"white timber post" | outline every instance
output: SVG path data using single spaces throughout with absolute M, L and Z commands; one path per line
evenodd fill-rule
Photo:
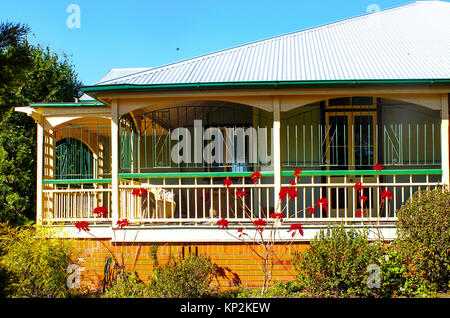
M 43 200 L 43 169 L 44 147 L 44 134 L 43 123 L 37 122 L 37 167 L 36 171 L 37 175 L 36 194 L 36 222 L 38 225 L 42 225 L 43 217 L 43 207 L 44 209 Z
M 443 173 L 442 177 L 442 181 L 446 188 L 450 183 L 450 169 L 449 140 L 450 142 L 449 135 L 449 94 L 442 94 L 441 97 L 441 153 L 442 169 Z
M 112 223 L 112 227 L 115 227 L 119 218 L 119 176 L 118 178 L 119 170 L 119 122 L 118 113 L 119 103 L 117 99 L 112 101 L 111 108 L 111 185 L 112 191 L 111 195 Z
M 273 152 L 273 158 L 274 180 L 274 208 L 276 209 L 278 206 L 279 195 L 281 188 L 281 140 L 280 133 L 281 129 L 280 118 L 280 96 L 274 96 L 273 99 L 273 142 L 272 146 Z

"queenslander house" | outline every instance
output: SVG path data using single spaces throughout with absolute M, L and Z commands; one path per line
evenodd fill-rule
M 395 222 L 398 210 L 418 189 L 432 189 L 448 186 L 449 180 L 450 3 L 442 1 L 419 1 L 413 3 L 235 47 L 158 67 L 112 69 L 97 82 L 82 88 L 84 95 L 73 103 L 32 104 L 15 109 L 32 117 L 37 122 L 37 224 L 63 227 L 67 236 L 77 239 L 80 250 L 86 254 L 86 268 L 95 272 L 94 260 L 105 263 L 98 240 L 113 245 L 129 245 L 132 253 L 153 243 L 169 246 L 175 254 L 188 248 L 211 256 L 217 264 L 226 266 L 225 279 L 233 272 L 233 284 L 257 283 L 259 274 L 252 268 L 250 253 L 234 233 L 245 228 L 250 234 L 256 219 L 270 222 L 273 215 L 282 216 L 277 243 L 293 240 L 291 247 L 306 245 L 321 228 L 341 221 L 348 226 L 368 227 L 388 241 L 396 237 Z M 277 276 L 280 280 L 288 274 L 281 261 Z

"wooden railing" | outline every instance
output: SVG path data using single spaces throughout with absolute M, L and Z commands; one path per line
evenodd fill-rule
M 274 193 L 273 172 L 261 172 L 262 178 L 255 185 L 250 178 L 251 172 L 175 173 L 120 174 L 119 197 L 120 207 L 118 219 L 126 218 L 133 223 L 158 225 L 215 226 L 218 219 L 225 218 L 232 222 L 248 222 L 250 217 L 268 217 L 274 211 L 283 212 L 285 221 L 300 222 L 332 222 L 336 221 L 355 222 L 367 221 L 379 223 L 395 221 L 398 209 L 419 189 L 434 189 L 440 187 L 442 170 L 438 169 L 421 170 L 385 170 L 379 171 L 369 170 L 303 171 L 294 186 L 289 182 L 296 179 L 292 176 L 295 171 L 282 171 L 282 187 L 293 187 L 298 193 L 294 196 L 288 196 L 283 200 L 278 201 L 279 195 Z M 43 217 L 44 221 L 61 222 L 71 222 L 81 220 L 110 222 L 112 217 L 110 180 L 44 180 L 44 206 Z M 94 209 L 100 206 L 106 207 L 108 214 L 106 218 L 93 214 Z M 232 184 L 227 188 L 224 184 L 225 177 L 230 177 Z M 329 204 L 320 204 L 325 197 Z M 244 189 L 246 196 L 237 195 Z M 363 188 L 357 187 L 358 182 Z
M 233 184 L 229 191 L 223 182 L 226 177 L 215 174 L 189 174 L 182 177 L 161 177 L 153 175 L 146 175 L 133 182 L 124 182 L 120 187 L 121 210 L 119 218 L 127 218 L 135 221 L 160 223 L 175 222 L 196 224 L 205 223 L 213 223 L 219 218 L 227 218 L 239 220 L 247 219 L 251 210 L 255 216 L 267 216 L 267 211 L 273 210 L 273 183 L 261 183 L 257 184 L 249 183 L 249 178 L 242 175 L 232 177 Z M 139 197 L 132 194 L 133 190 L 146 189 L 148 195 Z M 238 197 L 236 192 L 240 190 L 246 190 L 247 197 Z
M 82 220 L 91 221 L 99 221 L 108 222 L 111 217 L 111 194 L 110 179 L 94 179 L 88 180 L 84 179 L 71 179 L 69 180 L 44 180 L 43 189 L 43 220 L 49 222 L 55 222 L 78 221 Z M 100 214 L 93 214 L 94 208 L 104 206 L 108 213 L 106 217 Z

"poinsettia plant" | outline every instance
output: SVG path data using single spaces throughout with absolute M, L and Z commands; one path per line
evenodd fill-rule
M 358 201 L 360 204 L 360 208 L 356 212 L 355 216 L 360 217 L 362 222 L 364 223 L 364 216 L 367 220 L 371 225 L 371 219 L 369 213 L 369 208 L 366 203 L 368 199 L 365 192 L 365 185 L 361 182 L 356 182 L 353 187 L 358 195 Z M 390 213 L 389 208 L 388 201 L 393 199 L 393 195 L 391 191 L 387 188 L 383 188 L 383 186 L 379 184 L 378 188 L 382 191 L 379 193 L 380 197 L 377 218 L 380 217 L 384 208 L 387 207 L 387 212 L 385 213 Z M 379 163 L 375 164 L 373 169 L 375 170 L 377 175 L 382 171 L 384 167 Z M 378 230 L 376 234 L 377 234 L 380 239 L 383 239 L 381 231 Z M 370 228 L 374 228 L 372 225 Z
M 120 255 L 120 259 L 118 258 L 117 245 L 116 246 L 116 250 L 117 251 L 113 252 L 110 247 L 105 244 L 103 240 L 98 240 L 108 251 L 115 263 L 114 267 L 119 270 L 124 270 L 127 263 L 130 255 L 129 254 L 125 260 L 124 255 L 124 245 L 122 245 L 122 249 Z M 117 241 L 116 236 L 116 230 L 122 230 L 131 225 L 130 220 L 124 218 L 116 221 L 112 228 L 115 242 Z M 91 232 L 89 227 L 90 223 L 87 221 L 83 220 L 75 223 L 75 227 L 79 230 L 78 233 L 82 231 L 90 235 L 95 238 L 97 237 Z M 109 213 L 107 208 L 103 206 L 98 206 L 93 209 L 92 214 L 103 218 L 108 219 Z M 134 188 L 131 193 L 137 198 L 145 198 L 148 194 L 148 190 L 145 188 Z M 136 231 L 136 235 L 132 244 L 134 244 L 138 234 L 138 231 Z M 123 231 L 123 242 L 125 239 L 126 231 Z
M 261 268 L 264 274 L 264 280 L 261 292 L 263 294 L 270 284 L 272 276 L 272 270 L 276 259 L 280 257 L 274 247 L 276 241 L 283 242 L 288 245 L 285 250 L 288 251 L 288 246 L 297 238 L 304 235 L 303 224 L 288 222 L 287 211 L 288 202 L 283 205 L 286 200 L 295 201 L 299 194 L 297 187 L 298 182 L 302 172 L 302 168 L 297 168 L 292 176 L 293 178 L 287 186 L 281 188 L 278 194 L 278 201 L 273 212 L 265 211 L 262 204 L 258 201 L 260 214 L 256 216 L 252 209 L 247 205 L 245 199 L 250 194 L 244 189 L 239 189 L 239 185 L 234 185 L 232 181 L 229 177 L 225 178 L 223 184 L 235 200 L 241 200 L 245 214 L 248 218 L 245 222 L 236 223 L 237 227 L 235 231 L 230 228 L 230 220 L 223 218 L 219 219 L 216 224 L 218 228 L 226 231 L 235 238 L 247 244 L 252 251 L 261 261 Z M 314 205 L 304 211 L 314 215 L 316 211 L 315 204 L 321 210 L 328 211 L 328 202 L 326 198 L 320 198 Z M 258 171 L 254 171 L 250 177 L 255 189 L 261 182 L 262 174 Z M 281 232 L 284 227 L 287 233 L 283 236 Z M 258 246 L 262 247 L 262 251 L 257 248 Z
M 122 252 L 121 262 L 117 257 L 117 250 L 115 254 L 110 248 L 110 247 L 105 244 L 103 240 L 98 240 L 108 251 L 113 259 L 117 268 L 121 269 L 125 269 L 126 262 L 124 262 L 123 251 Z M 87 221 L 77 221 L 75 224 L 75 228 L 77 228 L 79 233 L 82 231 L 90 235 L 94 238 L 98 238 L 91 232 L 89 227 L 90 223 Z M 116 228 L 113 228 L 113 232 L 115 237 L 115 229 L 122 229 L 131 224 L 127 219 L 121 219 L 123 220 L 118 220 L 116 224 Z M 93 212 L 95 214 L 100 214 L 106 218 L 108 214 L 107 208 L 101 207 L 101 209 L 95 208 Z
M 115 264 L 112 267 L 112 277 L 117 277 L 117 272 L 123 272 L 126 268 L 130 255 L 127 255 L 126 260 L 124 256 L 124 251 L 125 245 L 123 245 L 120 254 L 117 250 L 117 245 L 115 245 L 116 249 L 115 252 L 102 240 L 98 240 L 106 249 L 109 253 Z M 131 223 L 128 219 L 124 218 L 116 221 L 112 228 L 115 242 L 117 241 L 116 236 L 116 230 L 122 230 L 131 225 Z M 82 231 L 90 235 L 95 238 L 97 238 L 90 230 L 90 222 L 83 220 L 75 223 L 75 228 L 80 232 Z M 99 206 L 94 208 L 92 212 L 93 216 L 99 216 L 103 218 L 108 219 L 109 213 L 107 208 L 103 206 Z M 145 197 L 148 193 L 147 189 L 143 188 L 138 188 L 132 190 L 132 195 L 136 197 Z M 126 231 L 123 231 L 124 238 L 123 239 L 125 242 L 125 237 Z M 136 231 L 136 235 L 133 244 L 137 237 L 138 231 Z M 137 255 L 134 256 L 137 258 Z
M 252 250 L 262 261 L 262 268 L 265 275 L 262 292 L 269 286 L 272 275 L 271 270 L 276 257 L 274 248 L 275 238 L 282 238 L 274 233 L 280 233 L 281 228 L 286 228 L 290 236 L 289 245 L 299 236 L 304 236 L 303 223 L 286 223 L 286 210 L 288 202 L 283 206 L 283 202 L 290 200 L 295 201 L 299 194 L 297 187 L 298 182 L 302 172 L 302 168 L 297 168 L 292 176 L 294 177 L 287 186 L 281 188 L 278 194 L 278 202 L 274 212 L 269 214 L 263 212 L 264 216 L 256 216 L 253 211 L 249 208 L 245 202 L 248 192 L 244 189 L 238 189 L 239 185 L 233 185 L 232 180 L 228 177 L 224 179 L 224 185 L 231 194 L 235 196 L 235 200 L 242 200 L 245 212 L 249 219 L 246 226 L 239 223 L 234 233 L 231 228 L 230 220 L 223 218 L 219 219 L 216 224 L 219 228 L 224 230 L 237 239 L 246 243 Z M 358 196 L 360 207 L 357 211 L 355 216 L 363 218 L 366 217 L 370 220 L 366 203 L 368 199 L 365 192 L 365 185 L 361 182 L 356 182 L 354 188 Z M 318 212 L 322 216 L 327 216 L 329 208 L 329 202 L 327 197 L 322 197 L 310 206 L 304 209 L 303 212 L 315 217 Z M 382 189 L 380 184 L 380 203 L 378 215 L 379 217 L 388 200 L 393 200 L 393 195 L 387 188 Z M 261 173 L 255 170 L 250 177 L 255 187 L 260 183 Z M 378 174 L 383 170 L 383 166 L 377 162 L 374 167 L 375 172 Z M 254 247 L 259 245 L 263 247 L 263 254 Z M 250 228 L 252 228 L 254 235 L 250 235 Z M 260 203 L 260 211 L 264 210 Z M 278 241 L 286 242 L 286 238 Z M 377 234 L 382 238 L 380 233 Z

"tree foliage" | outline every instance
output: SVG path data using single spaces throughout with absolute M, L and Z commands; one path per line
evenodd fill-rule
M 34 46 L 27 41 L 27 35 L 30 30 L 27 26 L 17 23 L 6 22 L 0 24 L 0 222 L 8 221 L 12 224 L 21 224 L 30 219 L 34 219 L 35 210 L 36 150 L 36 126 L 33 120 L 22 113 L 15 112 L 13 107 L 28 105 L 34 102 L 70 102 L 80 95 L 79 89 L 81 84 L 78 80 L 74 67 L 67 56 L 61 53 L 53 53 L 48 47 Z

